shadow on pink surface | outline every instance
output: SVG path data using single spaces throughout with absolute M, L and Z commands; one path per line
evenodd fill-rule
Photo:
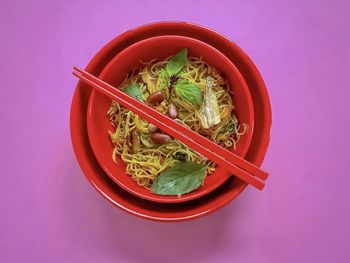
M 230 205 L 230 209 L 223 209 L 209 216 L 191 221 L 176 223 L 162 223 L 149 221 L 135 217 L 114 207 L 93 190 L 85 180 L 84 176 L 77 169 L 75 162 L 70 162 L 70 171 L 61 189 L 65 202 L 60 205 L 58 213 L 62 215 L 66 226 L 62 230 L 77 238 L 76 242 L 83 244 L 88 238 L 91 242 L 89 246 L 98 248 L 101 254 L 109 254 L 122 255 L 127 262 L 138 262 L 141 258 L 158 261 L 167 259 L 171 262 L 182 259 L 190 261 L 204 261 L 207 256 L 218 253 L 227 240 L 225 238 L 229 224 L 231 233 L 235 233 L 235 226 L 239 227 L 243 215 L 240 211 L 242 206 L 242 202 L 245 202 L 245 208 L 249 205 L 247 201 L 239 198 Z M 172 259 L 165 256 L 174 254 L 174 250 L 182 252 Z M 235 251 L 235 242 L 231 241 L 231 249 Z M 203 251 L 203 247 L 210 247 L 210 250 Z M 156 252 L 159 248 L 163 249 L 161 253 Z M 237 238 L 237 243 L 240 247 L 241 243 Z

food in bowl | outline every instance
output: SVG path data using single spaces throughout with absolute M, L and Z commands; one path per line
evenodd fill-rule
M 234 111 L 234 105 L 231 97 L 229 85 L 216 69 L 212 67 L 200 58 L 187 56 L 187 48 L 181 50 L 173 56 L 167 59 L 159 61 L 155 59 L 148 62 L 143 62 L 144 67 L 131 71 L 119 88 L 129 95 L 148 104 L 160 112 L 167 115 L 182 124 L 226 148 L 235 147 L 240 138 L 247 130 L 247 125 L 239 122 Z M 180 195 L 188 193 L 196 189 L 202 185 L 206 176 L 215 170 L 215 164 L 206 158 L 187 147 L 177 140 L 164 133 L 156 127 L 113 101 L 107 114 L 114 129 L 109 131 L 110 137 L 114 147 L 112 158 L 116 163 L 118 154 L 126 165 L 126 171 L 138 184 L 147 188 L 154 193 L 164 195 Z

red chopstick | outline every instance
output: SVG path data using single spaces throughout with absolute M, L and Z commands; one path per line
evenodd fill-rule
M 232 173 L 246 182 L 252 185 L 261 191 L 265 184 L 263 180 L 267 179 L 268 174 L 252 164 L 204 137 L 169 118 L 143 103 L 129 96 L 123 92 L 83 70 L 77 67 L 73 67 L 77 71 L 72 74 L 104 94 L 115 100 L 115 101 L 161 129 L 162 130 L 172 136 L 199 153 L 218 164 L 223 166 Z

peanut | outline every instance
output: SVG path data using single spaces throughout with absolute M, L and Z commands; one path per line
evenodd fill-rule
M 178 114 L 176 107 L 173 103 L 170 103 L 168 107 L 169 116 L 174 119 L 177 118 Z
M 151 123 L 150 122 L 148 129 L 149 132 L 151 133 L 155 133 L 158 129 L 158 127 L 154 125 Z
M 150 139 L 151 139 L 153 143 L 158 144 L 164 144 L 169 143 L 172 139 L 169 135 L 161 133 L 155 132 L 157 133 L 153 133 L 150 135 Z
M 158 91 L 154 93 L 153 93 L 148 96 L 147 101 L 148 103 L 153 105 L 154 104 L 158 104 L 164 100 L 165 98 L 165 97 L 162 91 Z

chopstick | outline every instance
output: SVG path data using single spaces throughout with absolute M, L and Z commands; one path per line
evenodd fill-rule
M 83 70 L 75 66 L 73 74 L 81 80 L 114 100 L 126 108 L 158 127 L 162 130 L 180 141 L 189 147 L 216 163 L 225 167 L 225 168 L 236 176 L 260 190 L 262 190 L 265 184 L 263 180 L 266 180 L 268 174 L 252 164 L 204 137 L 182 125 L 176 122 L 167 116 L 160 113 L 143 103 L 129 96 L 123 92 Z

